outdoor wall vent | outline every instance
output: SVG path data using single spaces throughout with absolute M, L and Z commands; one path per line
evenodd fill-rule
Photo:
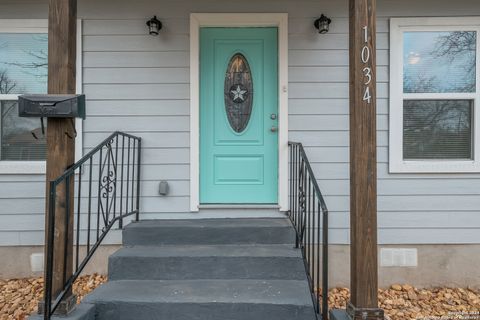
M 161 181 L 159 185 L 159 194 L 163 196 L 165 196 L 169 194 L 169 185 L 167 181 Z
M 418 263 L 417 252 L 417 248 L 381 248 L 380 253 L 380 267 L 417 267 Z
M 32 253 L 30 257 L 30 261 L 31 271 L 35 273 L 44 271 L 44 254 L 42 253 Z

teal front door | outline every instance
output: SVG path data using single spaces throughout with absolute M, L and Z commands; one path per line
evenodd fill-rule
M 205 204 L 277 204 L 278 190 L 278 71 L 277 28 L 201 28 L 200 33 L 200 203 Z

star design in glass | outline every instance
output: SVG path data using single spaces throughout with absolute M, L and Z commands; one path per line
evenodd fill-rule
M 235 90 L 231 90 L 231 92 L 233 95 L 233 101 L 238 101 L 239 99 L 242 103 L 245 99 L 244 94 L 248 93 L 247 92 L 247 90 L 242 90 L 240 86 L 241 85 L 237 85 L 237 88 Z

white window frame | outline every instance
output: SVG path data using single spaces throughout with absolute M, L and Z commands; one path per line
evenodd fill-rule
M 480 111 L 476 109 L 480 107 L 480 17 L 467 17 L 445 18 L 391 18 L 390 23 L 390 102 L 389 125 L 389 173 L 455 173 L 480 172 Z M 411 31 L 477 31 L 476 78 L 476 93 L 403 93 L 403 32 Z M 403 160 L 403 101 L 407 99 L 444 99 L 453 100 L 457 99 L 468 100 L 473 100 L 472 139 L 472 146 L 473 160 Z
M 0 19 L 0 33 L 48 33 L 48 19 Z M 0 174 L 46 174 L 46 161 L 0 161 Z M 77 93 L 82 93 L 82 57 L 82 44 L 81 40 L 82 30 L 82 24 L 81 20 L 77 20 L 77 43 L 76 72 L 76 89 Z M 83 119 L 75 119 L 77 136 L 75 143 L 75 161 L 79 160 L 82 156 L 83 148 Z M 18 94 L 0 94 L 0 100 L 18 100 Z

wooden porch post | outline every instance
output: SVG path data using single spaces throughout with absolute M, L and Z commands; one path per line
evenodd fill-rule
M 376 147 L 376 0 L 349 0 L 350 32 L 350 182 L 350 192 L 351 264 L 351 300 L 347 308 L 347 313 L 351 319 L 373 320 L 384 318 L 383 310 L 378 308 L 377 232 L 377 184 Z
M 48 34 L 48 94 L 76 94 L 76 36 L 77 4 L 76 0 L 49 0 Z M 55 215 L 55 222 L 53 276 L 53 284 L 52 291 L 54 300 L 63 288 L 64 267 L 66 270 L 66 280 L 73 274 L 73 205 L 71 205 L 69 212 L 66 212 L 66 191 L 65 183 L 58 187 L 56 197 L 57 201 Z M 47 126 L 47 166 L 46 170 L 47 194 L 46 214 L 48 217 L 49 181 L 58 178 L 75 160 L 75 120 L 63 118 L 49 118 Z M 75 304 L 75 297 L 69 292 L 58 309 L 58 313 L 68 313 Z M 73 204 L 73 179 L 71 179 L 70 194 L 70 200 Z M 64 244 L 67 236 L 67 259 L 64 261 Z M 65 227 L 67 214 L 69 218 L 69 225 Z

